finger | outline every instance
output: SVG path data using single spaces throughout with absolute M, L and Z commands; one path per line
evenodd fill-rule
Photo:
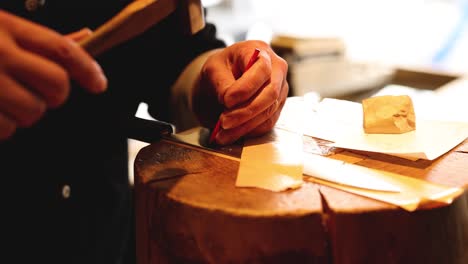
M 275 68 L 271 74 L 271 81 L 263 88 L 260 91 L 252 100 L 241 106 L 231 111 L 226 112 L 221 116 L 222 128 L 229 129 L 238 126 L 243 123 L 251 119 L 269 107 L 277 100 L 282 100 L 281 95 L 281 89 L 284 85 L 285 79 L 283 69 L 279 68 Z
M 277 108 L 275 112 L 271 117 L 251 131 L 244 136 L 248 137 L 253 137 L 261 135 L 273 129 L 280 116 L 280 114 L 285 104 L 289 90 L 289 86 L 286 80 L 285 80 L 283 84 L 283 88 L 281 90 L 281 94 L 279 103 Z
M 3 12 L 0 15 L 0 22 L 5 23 L 10 31 L 15 37 L 15 41 L 22 47 L 27 50 L 40 54 L 45 57 L 56 62 L 66 69 L 72 79 L 74 79 L 82 86 L 89 91 L 98 93 L 104 91 L 107 86 L 107 81 L 100 67 L 90 55 L 86 52 L 75 42 L 68 38 L 64 37 L 56 32 L 40 25 L 33 23 L 21 18 Z
M 6 75 L 0 75 L 0 112 L 5 113 L 15 121 L 19 127 L 29 127 L 42 117 L 46 109 L 46 103 L 35 96 L 29 91 L 23 87 L 18 83 Z
M 76 42 L 82 41 L 83 40 L 91 35 L 92 35 L 92 30 L 88 28 L 83 28 L 78 31 L 74 32 L 71 33 L 66 35 L 66 37 Z
M 262 135 L 273 129 L 280 116 L 284 103 L 280 103 L 276 111 L 271 117 L 249 132 L 244 136 L 246 137 L 254 137 Z
M 243 136 L 254 136 L 263 134 L 269 131 L 273 128 L 276 123 L 278 119 L 282 109 L 285 103 L 288 91 L 288 84 L 285 80 L 283 88 L 281 93 L 280 100 L 275 100 L 273 104 L 261 113 L 253 118 L 247 122 L 237 127 L 230 129 L 225 130 L 221 130 L 216 137 L 215 141 L 222 145 L 229 144 L 234 142 Z
M 48 48 L 44 48 L 41 46 L 28 46 L 29 43 L 25 43 L 25 48 L 33 50 L 58 63 L 67 70 L 71 78 L 75 80 L 84 88 L 93 93 L 99 93 L 104 91 L 107 87 L 107 80 L 102 69 L 96 61 L 75 42 L 66 38 L 59 38 L 55 41 L 52 41 Z
M 247 122 L 237 127 L 230 129 L 222 130 L 217 134 L 215 139 L 217 143 L 223 145 L 231 143 L 237 140 L 243 136 L 251 132 L 255 128 L 266 121 L 264 120 L 270 120 L 271 116 L 276 113 L 276 109 L 279 103 L 275 103 L 266 110 Z
M 13 58 L 7 57 L 5 64 L 7 65 L 8 69 L 17 81 L 31 89 L 46 102 L 49 107 L 56 107 L 62 104 L 67 99 L 70 89 L 70 84 L 68 75 L 66 71 L 58 65 L 37 55 L 20 49 L 17 49 L 10 53 Z
M 272 130 L 273 129 L 275 124 L 279 118 L 280 114 L 280 111 L 276 111 L 270 118 L 251 131 L 245 135 L 243 135 L 247 138 L 256 137 L 264 134 Z
M 251 98 L 255 94 L 260 90 L 269 79 L 271 74 L 272 70 L 271 60 L 269 56 L 265 51 L 261 51 L 257 60 L 250 69 L 244 72 L 241 77 L 236 80 L 226 91 L 223 98 L 224 104 L 228 109 L 245 102 Z M 248 60 L 243 63 L 247 64 Z
M 4 114 L 0 112 L 0 140 L 4 140 L 12 136 L 16 130 L 16 125 L 14 121 Z
M 201 74 L 202 78 L 201 83 L 205 85 L 211 86 L 216 88 L 216 92 L 217 100 L 220 104 L 224 104 L 224 95 L 227 90 L 235 81 L 235 77 L 233 73 L 229 64 L 228 60 L 222 60 L 217 57 L 219 56 L 211 56 L 206 62 L 201 70 Z

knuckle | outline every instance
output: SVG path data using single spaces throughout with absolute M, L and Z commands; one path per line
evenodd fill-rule
M 250 107 L 241 108 L 231 113 L 226 114 L 224 120 L 227 121 L 223 124 L 227 123 L 226 128 L 230 129 L 231 128 L 236 127 L 243 123 L 248 121 L 249 120 L 258 113 L 252 106 L 248 106 Z
M 232 91 L 230 97 L 234 98 L 243 99 L 247 97 L 248 97 L 249 94 L 248 91 L 251 90 L 251 85 L 248 83 L 247 83 L 244 88 L 239 88 Z
M 271 100 L 275 100 L 279 98 L 280 97 L 281 89 L 281 83 L 275 83 L 273 84 L 272 85 L 272 89 L 269 89 L 269 96 Z
M 252 118 L 255 114 L 257 111 L 254 106 L 248 106 L 250 107 L 246 107 L 243 114 L 244 118 L 242 119 L 245 119 Z
M 266 59 L 262 59 L 261 62 L 261 68 L 260 66 L 261 74 L 264 76 L 268 76 L 270 75 L 272 71 L 272 67 L 271 63 L 269 63 L 270 61 Z
M 202 68 L 202 75 L 210 76 L 216 72 L 216 65 L 215 60 L 213 57 L 209 57 L 204 64 Z
M 248 97 L 248 93 L 247 90 L 241 89 L 229 89 L 231 90 L 227 90 L 225 95 L 224 98 L 224 104 L 227 108 L 231 108 L 234 107 L 244 100 L 244 99 Z
M 266 92 L 264 93 L 270 103 L 276 100 L 280 100 L 281 94 L 281 85 L 278 80 L 273 82 L 269 82 L 271 83 L 262 90 Z
M 217 72 L 218 68 L 217 70 L 216 64 L 212 63 L 208 63 L 210 62 L 208 60 L 207 63 L 205 63 L 201 70 L 201 78 L 206 81 L 208 81 L 210 85 L 220 85 L 220 83 L 217 83 L 217 78 L 216 80 Z
M 54 53 L 53 55 L 62 61 L 68 61 L 73 59 L 76 51 L 77 47 L 76 43 L 71 40 L 67 38 L 60 37 L 58 42 L 57 40 L 55 49 L 53 49 Z
M 282 110 L 285 104 L 285 100 L 281 100 L 283 101 L 279 102 L 277 109 L 277 111 L 279 114 Z
M 266 109 L 264 113 L 264 118 L 267 119 L 269 118 L 276 112 L 277 108 L 277 104 L 275 101 L 271 106 Z
M 40 102 L 34 102 L 29 105 L 29 110 L 27 115 L 24 115 L 19 118 L 18 122 L 18 126 L 23 127 L 29 127 L 31 126 L 41 119 L 41 118 L 44 114 L 46 110 L 46 107 L 44 103 Z
M 289 84 L 287 80 L 286 80 L 282 89 L 283 90 L 285 91 L 283 93 L 287 96 L 289 93 Z M 285 102 L 285 98 L 281 103 L 284 104 Z
M 11 45 L 12 43 L 8 40 L 3 42 L 0 46 L 0 52 L 1 64 L 6 65 L 11 65 L 17 63 L 18 57 L 18 48 L 13 45 Z
M 288 66 L 289 68 L 287 61 L 283 58 L 277 55 L 276 56 L 277 58 L 280 66 L 282 67 L 285 72 L 289 71 L 288 70 Z

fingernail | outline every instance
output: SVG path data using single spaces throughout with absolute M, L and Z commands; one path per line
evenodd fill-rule
M 222 129 L 228 129 L 232 128 L 233 124 L 232 125 L 232 120 L 229 118 L 223 117 L 225 118 L 221 118 L 221 125 Z
M 98 91 L 101 92 L 105 92 L 103 91 L 107 90 L 108 81 L 104 74 L 100 74 L 99 78 L 98 79 Z

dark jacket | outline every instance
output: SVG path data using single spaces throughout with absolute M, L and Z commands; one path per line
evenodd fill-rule
M 156 119 L 166 120 L 170 112 L 168 102 L 169 88 L 187 63 L 197 55 L 207 50 L 224 46 L 215 36 L 215 28 L 208 24 L 203 31 L 192 37 L 181 34 L 174 30 L 176 17 L 170 16 L 148 32 L 103 54 L 97 58 L 109 80 L 108 91 L 100 95 L 92 95 L 75 85 L 67 102 L 59 109 L 49 110 L 41 120 L 31 128 L 18 130 L 14 137 L 0 144 L 0 173 L 2 189 L 2 257 L 12 254 L 15 263 L 119 263 L 128 248 L 128 238 L 134 228 L 131 224 L 132 201 L 127 172 L 127 138 L 131 122 L 139 102 L 147 102 L 151 113 Z M 69 33 L 85 27 L 94 29 L 119 11 L 130 1 L 118 0 L 80 0 L 76 1 L 56 0 L 35 0 L 42 4 L 33 13 L 25 9 L 25 0 L 1 0 L 1 8 L 45 25 L 63 33 Z

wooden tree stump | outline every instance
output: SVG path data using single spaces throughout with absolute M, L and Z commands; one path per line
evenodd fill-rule
M 161 141 L 143 148 L 138 154 L 135 161 L 135 177 L 137 236 L 137 255 L 139 264 L 160 263 L 458 263 L 468 263 L 468 196 L 466 192 L 449 205 L 433 205 L 410 213 L 394 206 L 327 187 L 307 182 L 299 189 L 277 193 L 255 188 L 235 188 L 235 179 L 239 162 L 165 141 Z M 465 188 L 468 183 L 468 141 L 435 161 L 409 161 L 384 155 L 345 151 L 339 155 L 352 156 L 356 164 L 424 179 L 431 182 Z

